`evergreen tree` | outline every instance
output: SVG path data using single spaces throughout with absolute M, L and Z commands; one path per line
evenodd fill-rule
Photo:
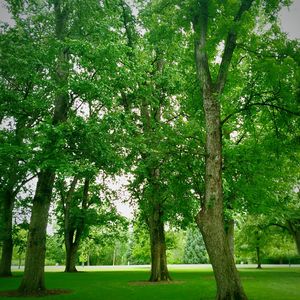
M 190 228 L 187 230 L 186 245 L 185 243 L 184 255 L 183 260 L 185 264 L 195 264 L 208 263 L 208 257 L 203 238 L 199 231 L 195 228 Z

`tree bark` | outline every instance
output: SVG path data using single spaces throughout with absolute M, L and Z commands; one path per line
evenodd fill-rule
M 26 174 L 19 173 L 19 166 L 18 159 L 16 156 L 14 160 L 11 164 L 9 172 L 7 184 L 3 185 L 3 189 L 1 190 L 1 194 L 2 212 L 1 217 L 3 225 L 3 232 L 1 237 L 2 243 L 2 252 L 0 264 L 0 277 L 8 277 L 12 276 L 11 270 L 11 266 L 13 253 L 13 238 L 12 234 L 13 226 L 13 210 L 15 202 L 15 198 L 22 185 L 23 184 L 18 185 L 20 178 Z M 17 120 L 16 127 L 14 145 L 17 147 L 21 147 L 23 143 L 24 133 L 23 129 L 25 125 L 24 121 Z M 25 99 L 28 94 L 26 94 Z
M 72 216 L 70 211 L 71 207 L 71 203 L 78 179 L 76 175 L 72 182 L 65 201 L 64 206 L 64 236 L 66 252 L 66 263 L 65 272 L 77 272 L 76 265 L 77 258 L 77 254 L 82 237 L 83 232 L 85 224 L 84 218 L 80 222 L 76 222 L 76 226 L 72 220 L 73 216 Z M 88 195 L 90 183 L 90 179 L 86 178 L 84 184 L 81 206 L 81 210 L 83 215 L 84 215 L 88 207 Z
M 168 270 L 167 266 L 166 249 L 165 235 L 164 228 L 164 223 L 162 219 L 162 212 L 159 205 L 156 205 L 153 209 L 149 218 L 150 243 L 151 247 L 151 273 L 149 281 L 153 282 L 166 281 L 171 280 Z
M 204 240 L 214 272 L 217 285 L 217 294 L 216 299 L 221 300 L 230 300 L 247 299 L 243 290 L 234 262 L 233 258 L 224 229 L 224 225 L 219 209 L 208 209 L 204 214 L 202 210 L 197 219 L 197 223 L 203 236 Z
M 247 299 L 240 281 L 239 275 L 235 266 L 233 255 L 229 245 L 225 230 L 225 224 L 223 212 L 222 166 L 222 148 L 221 133 L 220 106 L 218 101 L 208 89 L 204 89 L 203 98 L 205 115 L 206 131 L 206 148 L 205 171 L 205 197 L 204 201 L 201 205 L 201 209 L 196 220 L 199 228 L 203 236 L 204 240 L 214 272 L 217 285 L 217 295 L 216 299 L 221 300 L 230 300 Z
M 294 237 L 297 249 L 298 255 L 300 255 L 300 230 L 299 230 L 295 232 Z
M 300 255 L 300 220 L 298 219 L 291 219 L 293 220 L 289 220 L 286 222 L 286 226 L 283 226 L 276 224 L 275 225 L 285 228 L 286 228 L 293 237 L 295 242 L 298 255 Z
M 55 172 L 48 170 L 41 172 L 38 176 L 38 181 L 35 195 L 33 201 L 29 231 L 26 253 L 24 275 L 19 288 L 19 292 L 25 295 L 40 294 L 45 291 L 44 272 L 44 266 L 46 246 L 46 231 L 48 220 L 48 213 L 51 200 L 53 184 L 54 184 Z
M 225 229 L 226 235 L 229 245 L 231 252 L 234 258 L 234 220 L 232 219 L 225 221 Z
M 300 255 L 300 229 L 296 228 L 293 228 L 295 229 L 291 232 L 295 242 L 298 255 Z
M 72 243 L 68 242 L 66 244 L 66 261 L 65 272 L 69 273 L 76 272 L 77 272 L 76 266 L 77 258 L 77 254 L 79 246 L 80 245 L 75 245 L 71 242 Z
M 0 265 L 0 277 L 8 277 L 12 276 L 11 269 L 12 258 L 13 252 L 13 244 L 12 229 L 13 225 L 12 220 L 13 215 L 14 199 L 14 194 L 11 189 L 7 189 L 2 193 L 3 197 L 2 199 L 3 203 L 2 220 L 3 222 L 2 243 L 2 251 Z

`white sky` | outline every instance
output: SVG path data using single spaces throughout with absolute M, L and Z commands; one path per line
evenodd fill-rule
M 288 34 L 289 38 L 294 39 L 300 39 L 300 0 L 294 0 L 293 4 L 288 8 L 285 8 L 281 10 L 280 15 L 281 20 L 282 30 Z

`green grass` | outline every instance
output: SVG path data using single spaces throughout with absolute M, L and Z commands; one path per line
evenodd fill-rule
M 175 268 L 170 270 L 173 280 L 180 281 L 175 284 L 161 285 L 132 285 L 131 282 L 147 280 L 149 275 L 149 271 L 140 269 L 134 270 L 103 270 L 95 272 L 82 272 L 74 274 L 68 274 L 60 272 L 46 272 L 46 284 L 48 289 L 68 289 L 72 290 L 72 294 L 62 295 L 48 296 L 47 299 L 53 299 L 108 300 L 123 300 L 127 299 L 134 300 L 173 300 L 180 299 L 191 300 L 214 299 L 216 290 L 215 283 L 212 271 L 208 269 L 180 269 Z M 262 270 L 246 269 L 240 269 L 241 277 L 247 294 L 250 300 L 295 300 L 300 299 L 300 268 L 266 268 Z M 14 278 L 0 278 L 0 290 L 12 290 L 17 288 L 20 282 L 22 273 L 16 272 Z M 9 299 L 37 299 L 32 297 L 21 298 L 10 297 Z

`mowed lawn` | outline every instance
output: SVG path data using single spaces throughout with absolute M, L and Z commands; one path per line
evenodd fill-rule
M 134 300 L 174 300 L 178 299 L 191 300 L 214 299 L 216 290 L 215 283 L 212 271 L 208 269 L 181 269 L 171 268 L 171 275 L 175 283 L 169 284 L 149 284 L 146 282 L 149 276 L 149 271 L 140 269 L 124 270 L 105 270 L 84 272 L 80 272 L 73 274 L 68 274 L 61 272 L 46 272 L 46 283 L 48 289 L 64 289 L 71 290 L 70 294 L 55 295 L 45 297 L 48 299 L 108 300 L 123 300 L 127 299 Z M 262 270 L 250 269 L 240 269 L 241 277 L 248 296 L 250 300 L 277 300 L 296 300 L 300 299 L 300 268 L 266 268 Z M 16 272 L 14 278 L 0 278 L 0 290 L 12 290 L 17 288 L 20 282 L 22 273 Z M 20 297 L 10 297 L 6 299 L 37 299 L 29 297 L 24 298 Z

